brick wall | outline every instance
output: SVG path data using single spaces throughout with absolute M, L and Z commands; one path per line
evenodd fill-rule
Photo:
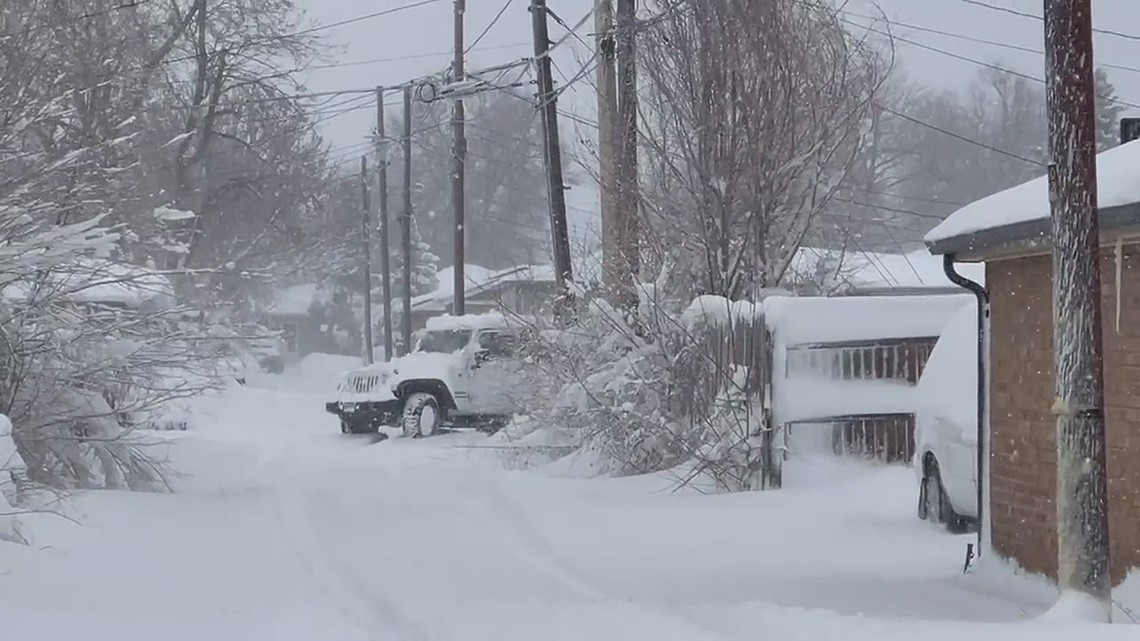
M 987 285 L 992 298 L 991 407 L 992 448 L 991 497 L 994 547 L 999 554 L 1015 559 L 1028 571 L 1054 576 L 1056 569 L 1055 493 L 1055 422 L 1050 410 L 1053 397 L 1053 374 L 1051 258 L 1046 256 L 987 263 Z M 1140 567 L 1140 247 L 1126 246 L 1122 263 L 1122 304 L 1119 333 L 1116 326 L 1115 261 L 1112 249 L 1104 250 L 1102 258 L 1106 408 L 1113 579 L 1119 581 L 1131 567 Z

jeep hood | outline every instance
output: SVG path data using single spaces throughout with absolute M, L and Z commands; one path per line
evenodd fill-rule
M 358 372 L 363 373 L 385 374 L 388 378 L 403 380 L 427 378 L 440 378 L 463 364 L 463 355 L 458 352 L 452 354 L 417 352 L 393 360 L 386 363 L 379 363 Z

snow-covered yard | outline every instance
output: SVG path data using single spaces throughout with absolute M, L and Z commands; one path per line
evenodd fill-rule
M 68 499 L 64 509 L 77 523 L 44 514 L 25 518 L 35 540 L 30 547 L 0 543 L 0 639 L 152 641 L 377 640 L 781 639 L 1089 639 L 1132 637 L 1134 628 L 1033 622 L 1054 600 L 1052 589 L 988 563 L 966 576 L 961 571 L 967 541 L 916 520 L 914 475 L 906 468 L 877 468 L 831 459 L 798 462 L 787 469 L 786 490 L 711 497 L 692 490 L 673 492 L 669 478 L 586 479 L 566 461 L 527 471 L 508 471 L 490 450 L 466 447 L 486 443 L 487 436 L 454 434 L 416 441 L 395 439 L 374 445 L 341 437 L 334 419 L 321 409 L 335 363 L 312 360 L 312 371 L 267 378 L 204 404 L 193 430 L 169 436 L 169 458 L 178 471 L 175 494 L 92 492 Z

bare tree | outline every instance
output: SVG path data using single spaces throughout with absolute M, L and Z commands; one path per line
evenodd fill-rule
M 782 0 L 760 3 L 736 0 L 714 3 L 679 0 L 664 3 L 644 43 L 646 164 L 654 174 L 646 196 L 654 237 L 665 238 L 687 278 L 690 291 L 738 298 L 781 283 L 795 253 L 855 168 L 873 98 L 884 76 L 874 51 L 845 32 L 829 3 Z

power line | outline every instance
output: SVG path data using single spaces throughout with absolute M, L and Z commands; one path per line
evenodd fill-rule
M 122 10 L 140 7 L 152 1 L 153 0 L 131 0 L 130 2 L 87 13 L 72 17 L 55 24 L 33 26 L 7 33 L 0 33 L 0 39 L 17 37 L 37 32 L 37 31 L 53 29 L 64 24 L 78 22 L 113 13 Z
M 514 0 L 507 0 L 497 14 L 487 26 L 464 51 L 465 55 L 471 52 L 475 47 L 491 30 L 500 20 L 511 5 L 513 4 Z
M 987 144 L 921 120 L 880 104 L 874 104 L 876 108 L 917 125 L 930 129 L 959 140 L 1029 164 L 1044 168 L 1045 164 Z
M 438 51 L 400 56 L 315 65 L 297 68 L 296 72 L 359 66 L 422 59 L 434 57 L 453 56 L 453 51 Z M 530 46 L 530 42 L 518 42 L 509 44 L 480 47 L 472 47 L 467 51 L 485 51 L 502 50 Z
M 911 24 L 890 19 L 887 24 L 901 27 L 906 29 L 943 36 L 965 41 L 997 47 L 1020 52 L 1038 55 L 1044 55 L 1044 50 L 994 40 L 990 40 L 934 28 Z M 1097 66 L 1136 73 L 1140 73 L 1140 68 L 1111 63 L 1101 62 Z M 848 11 L 843 11 L 844 14 L 858 18 L 879 22 L 881 18 Z M 890 37 L 898 37 L 892 33 Z M 861 25 L 856 25 L 866 28 L 871 28 Z
M 871 31 L 908 44 L 966 62 L 1040 84 L 1045 85 L 1045 80 L 1032 75 L 1012 70 L 993 63 L 989 63 L 976 59 L 902 37 L 877 29 L 856 23 L 844 18 L 839 18 L 844 23 Z M 1133 108 L 1140 109 L 1140 105 L 1117 98 L 1109 97 L 1104 98 L 1118 104 Z
M 1042 21 L 1043 17 L 1035 14 L 993 4 L 979 0 L 961 0 L 962 2 L 992 10 L 1017 16 L 1029 18 Z M 1093 32 L 1136 41 L 1140 41 L 1140 35 L 1100 28 L 1092 28 Z

